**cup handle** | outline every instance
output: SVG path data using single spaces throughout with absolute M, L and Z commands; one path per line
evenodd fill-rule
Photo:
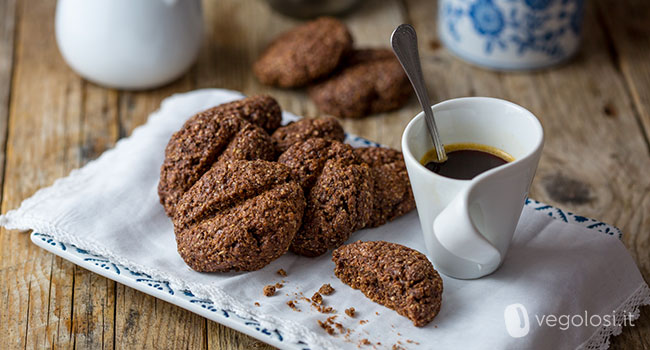
M 455 197 L 452 201 L 435 219 L 433 223 L 433 233 L 441 245 L 451 253 L 461 258 L 475 263 L 481 265 L 498 265 L 501 260 L 501 254 L 477 229 L 470 216 L 468 198 L 469 189 L 465 189 Z

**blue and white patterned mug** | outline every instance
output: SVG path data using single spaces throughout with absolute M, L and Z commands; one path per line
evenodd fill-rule
M 527 70 L 543 68 L 565 61 L 578 51 L 580 44 L 584 6 L 584 0 L 439 0 L 438 20 L 439 34 L 442 41 L 451 52 L 468 62 L 488 68 L 502 70 Z

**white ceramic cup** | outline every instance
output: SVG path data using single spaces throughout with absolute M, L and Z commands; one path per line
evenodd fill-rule
M 202 13 L 200 0 L 59 0 L 56 11 L 55 26 L 57 43 L 63 57 L 70 67 L 86 79 L 105 86 L 124 89 L 144 89 L 156 87 L 172 81 L 182 75 L 197 58 L 202 40 Z
M 423 113 L 418 114 L 407 126 L 402 136 L 402 148 L 429 257 L 439 271 L 451 277 L 463 279 L 479 278 L 495 271 L 503 261 L 511 241 L 540 158 L 543 145 L 543 129 L 535 116 L 521 106 L 499 99 L 480 97 L 470 97 L 444 101 L 432 107 L 443 144 L 466 143 L 471 142 L 495 147 L 510 154 L 515 160 L 507 164 L 487 171 L 470 180 L 461 180 L 445 177 L 432 172 L 421 164 L 420 160 L 433 146 L 427 134 Z

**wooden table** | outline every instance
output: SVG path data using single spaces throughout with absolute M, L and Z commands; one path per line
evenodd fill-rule
M 541 119 L 546 132 L 546 145 L 531 194 L 536 199 L 617 225 L 624 233 L 623 239 L 646 279 L 650 280 L 650 4 L 647 0 L 599 0 L 588 3 L 582 50 L 572 62 L 552 70 L 522 74 L 496 73 L 475 68 L 453 57 L 440 45 L 436 35 L 436 5 L 431 0 L 373 0 L 345 18 L 359 45 L 386 45 L 393 27 L 405 21 L 414 24 L 420 35 L 420 50 L 433 101 L 462 96 L 484 95 L 507 99 L 527 107 Z M 199 60 L 185 76 L 170 85 L 152 91 L 128 92 L 106 89 L 83 80 L 65 65 L 56 47 L 53 30 L 54 0 L 0 0 L 0 173 L 2 177 L 2 213 L 19 205 L 22 200 L 101 154 L 145 120 L 169 94 L 207 87 L 223 87 L 250 93 L 271 93 L 287 111 L 310 117 L 320 115 L 302 91 L 279 90 L 262 86 L 251 76 L 250 65 L 273 36 L 299 22 L 273 13 L 263 0 L 204 0 L 205 40 Z M 1 230 L 0 237 L 0 348 L 153 348 L 264 349 L 270 346 L 184 310 L 84 270 L 32 245 L 27 234 Z M 418 109 L 414 97 L 407 107 L 393 113 L 344 122 L 345 130 L 397 148 L 402 130 Z M 650 349 L 650 307 L 645 307 L 639 320 L 613 340 L 613 348 Z

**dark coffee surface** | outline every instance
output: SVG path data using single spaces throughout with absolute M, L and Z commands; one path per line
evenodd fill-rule
M 469 180 L 483 172 L 507 163 L 504 159 L 491 153 L 478 150 L 465 149 L 451 151 L 447 153 L 448 160 L 444 162 L 438 162 L 430 161 L 425 164 L 426 168 L 440 175 L 456 179 Z

